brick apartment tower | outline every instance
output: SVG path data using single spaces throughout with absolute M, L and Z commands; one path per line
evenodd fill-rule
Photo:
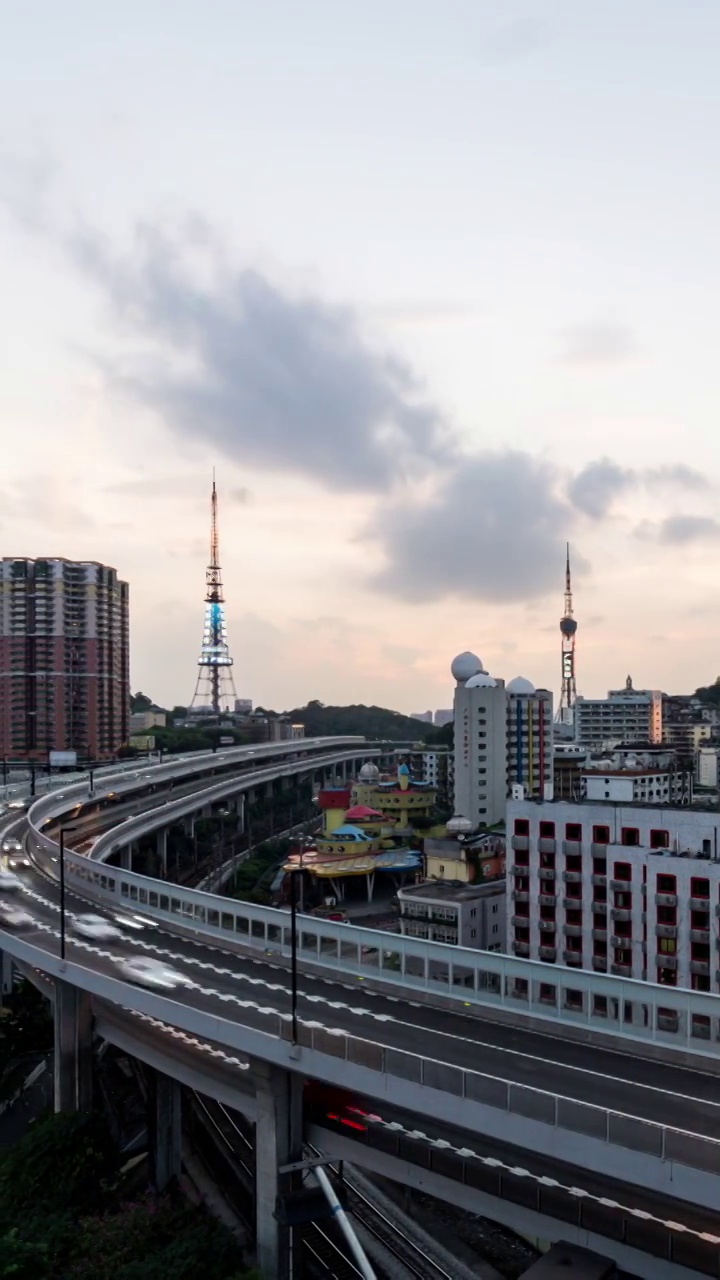
M 128 584 L 119 580 L 115 569 L 95 562 L 4 557 L 0 563 L 0 752 L 6 759 L 45 761 L 52 750 L 76 750 L 79 760 L 96 760 L 111 757 L 129 736 L 129 647 Z

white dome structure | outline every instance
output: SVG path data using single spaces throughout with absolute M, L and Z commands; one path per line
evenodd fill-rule
M 363 782 L 372 782 L 377 780 L 380 776 L 380 772 L 377 766 L 373 762 L 368 762 L 363 765 L 359 772 L 359 780 Z
M 460 836 L 470 833 L 473 829 L 472 823 L 465 817 L 461 815 L 456 815 L 449 820 L 446 826 L 446 831 L 448 835 Z
M 496 688 L 496 682 L 494 678 L 484 671 L 480 671 L 465 682 L 465 689 L 482 688 Z
M 513 695 L 523 695 L 527 696 L 534 695 L 536 691 L 534 685 L 527 679 L 520 675 L 509 682 L 506 687 L 506 693 Z
M 459 683 L 464 683 L 474 676 L 484 671 L 482 660 L 475 654 L 469 651 L 465 651 L 454 658 L 451 664 L 451 672 L 454 679 Z

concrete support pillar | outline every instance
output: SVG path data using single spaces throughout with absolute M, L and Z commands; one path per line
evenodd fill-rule
M 12 957 L 5 952 L 1 952 L 1 959 L 0 986 L 0 1008 L 4 1002 L 4 998 L 11 994 L 13 989 L 13 966 Z
M 276 1220 L 275 1211 L 279 1191 L 291 1189 L 291 1180 L 278 1174 L 279 1166 L 302 1158 L 302 1080 L 300 1076 L 260 1062 L 253 1064 L 257 1104 L 255 1144 L 256 1169 L 255 1184 L 257 1265 L 263 1276 L 282 1277 L 289 1275 L 289 1231 Z
M 166 827 L 157 832 L 156 841 L 156 849 L 161 868 L 161 874 L 164 879 L 167 879 L 167 859 L 168 857 L 167 842 L 168 832 Z
M 121 848 L 120 853 L 120 865 L 123 870 L 132 871 L 132 850 L 131 846 L 127 845 Z
M 181 1174 L 181 1092 L 179 1083 L 159 1071 L 152 1070 L 147 1073 L 149 1078 L 148 1097 L 148 1131 L 153 1185 L 157 1191 L 163 1192 L 172 1180 Z
M 194 839 L 195 833 L 195 816 L 191 815 L 184 820 L 184 827 L 185 833 L 190 839 Z
M 245 830 L 245 794 L 241 794 L 236 797 L 237 827 L 238 833 L 242 834 Z
M 55 979 L 54 1026 L 54 1112 L 73 1112 L 89 1110 L 92 1106 L 92 1021 L 89 994 L 61 979 Z

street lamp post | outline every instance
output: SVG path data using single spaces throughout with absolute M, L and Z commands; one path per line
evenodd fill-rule
M 73 832 L 76 828 L 72 826 L 61 826 L 59 834 L 60 884 L 60 958 L 63 963 L 65 960 L 65 836 L 67 832 Z
M 290 897 L 291 913 L 291 1006 L 292 1028 L 292 1044 L 297 1045 L 297 915 L 296 871 L 294 868 L 290 873 L 290 885 L 291 893 Z

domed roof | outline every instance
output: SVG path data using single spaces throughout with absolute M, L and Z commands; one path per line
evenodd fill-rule
M 469 651 L 465 651 L 454 658 L 451 664 L 451 672 L 454 679 L 460 683 L 464 683 L 473 676 L 484 670 L 481 659 L 476 655 Z
M 363 781 L 373 781 L 379 778 L 380 772 L 377 766 L 373 762 L 368 762 L 361 767 L 359 774 L 359 779 Z
M 471 822 L 465 817 L 461 815 L 456 815 L 447 822 L 446 831 L 448 835 L 455 835 L 466 834 L 472 831 L 473 827 Z
M 469 689 L 474 688 L 492 688 L 496 687 L 496 680 L 486 672 L 482 671 L 474 675 L 465 682 L 465 688 Z
M 507 693 L 518 695 L 531 695 L 535 693 L 535 688 L 531 682 L 522 676 L 518 676 L 509 682 L 506 687 Z

